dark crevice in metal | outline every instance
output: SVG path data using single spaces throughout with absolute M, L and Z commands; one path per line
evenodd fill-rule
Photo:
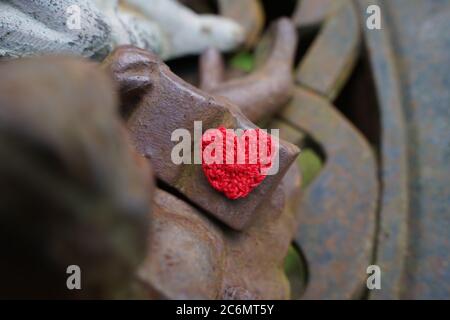
M 335 106 L 353 123 L 366 138 L 374 149 L 379 159 L 381 141 L 381 129 L 379 105 L 377 98 L 371 67 L 368 58 L 367 50 L 363 47 L 361 55 L 353 73 L 335 102 Z
M 206 210 L 199 206 L 183 194 L 174 187 L 171 186 L 160 179 L 157 179 L 157 187 L 162 190 L 183 201 L 209 219 L 224 232 L 237 232 L 232 229 L 216 218 L 212 214 Z
M 295 59 L 295 66 L 298 66 L 318 35 L 320 29 L 321 28 L 313 26 L 315 27 L 303 28 L 299 29 L 298 31 L 298 35 L 299 43 Z
M 198 56 L 186 56 L 180 58 L 174 59 L 166 62 L 170 69 L 174 73 L 185 81 L 194 86 L 198 86 L 199 82 L 198 67 Z

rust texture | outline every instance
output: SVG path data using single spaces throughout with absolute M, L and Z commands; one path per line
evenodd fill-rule
M 390 299 L 450 299 L 450 188 L 449 184 L 450 140 L 449 86 L 450 82 L 449 61 L 450 36 L 448 31 L 450 26 L 450 4 L 447 0 L 425 1 L 377 1 L 373 4 L 380 5 L 382 17 L 382 29 L 376 33 L 364 32 L 375 75 L 383 127 L 382 180 L 386 187 L 383 191 L 382 205 L 376 260 L 385 271 L 386 278 L 382 279 L 383 291 L 372 293 L 371 298 Z M 359 1 L 362 8 L 368 1 Z
M 206 92 L 210 92 L 217 88 L 225 81 L 226 75 L 226 68 L 224 59 L 221 53 L 217 49 L 213 48 L 209 48 L 200 56 L 199 63 L 199 88 Z
M 153 177 L 146 161 L 135 153 L 118 116 L 118 105 L 113 84 L 95 64 L 68 58 L 48 57 L 35 59 L 26 59 L 2 63 L 0 67 L 2 78 L 0 85 L 0 185 L 2 196 L 0 203 L 0 248 L 2 252 L 0 296 L 10 298 L 110 298 L 126 286 L 145 254 L 153 183 Z M 74 263 L 82 269 L 83 290 L 66 290 L 66 268 Z
M 381 113 L 382 134 L 381 141 L 381 157 L 380 178 L 383 186 L 381 197 L 379 219 L 379 232 L 377 238 L 375 262 L 383 271 L 381 282 L 382 290 L 374 290 L 370 295 L 370 299 L 400 299 L 405 268 L 405 262 L 407 253 L 408 213 L 409 189 L 408 191 L 407 136 L 405 118 L 402 107 L 403 101 L 400 80 L 391 37 L 388 21 L 382 12 L 383 30 L 379 30 L 375 33 L 371 33 L 370 30 L 364 31 L 364 35 L 374 75 L 378 101 Z M 360 1 L 360 16 L 365 16 L 368 1 Z M 379 5 L 379 1 L 369 3 Z
M 258 220 L 246 230 L 241 232 L 222 227 L 197 210 L 181 200 L 163 191 L 158 191 L 155 198 L 153 220 L 149 234 L 149 257 L 141 267 L 139 273 L 140 280 L 148 286 L 156 289 L 165 298 L 178 299 L 289 299 L 289 284 L 283 271 L 283 262 L 290 244 L 293 239 L 298 221 L 298 216 L 293 209 L 296 205 L 300 188 L 300 177 L 297 165 L 293 165 L 277 189 L 258 210 Z
M 221 15 L 234 20 L 244 28 L 246 36 L 245 45 L 250 48 L 254 46 L 257 42 L 264 26 L 265 20 L 265 14 L 260 0 L 248 0 L 244 1 L 240 0 L 218 0 L 219 10 Z
M 301 147 L 304 142 L 306 138 L 306 134 L 300 130 L 296 127 L 279 118 L 275 118 L 270 122 L 269 127 L 275 129 L 279 129 L 280 137 L 280 139 L 282 139 L 290 142 Z
M 0 248 L 3 254 L 0 266 L 0 298 L 243 299 L 287 299 L 292 297 L 283 265 L 289 246 L 295 245 L 306 270 L 303 286 L 294 298 L 313 299 L 438 299 L 450 297 L 449 178 L 449 50 L 450 6 L 447 0 L 333 0 L 299 0 L 292 21 L 284 17 L 273 22 L 261 39 L 265 19 L 261 0 L 217 0 L 219 13 L 238 22 L 246 32 L 245 50 L 255 47 L 256 69 L 251 73 L 227 70 L 222 54 L 213 48 L 203 52 L 199 62 L 200 90 L 179 79 L 155 54 L 129 46 L 119 48 L 104 61 L 102 68 L 114 77 L 112 82 L 95 64 L 57 56 L 0 63 L 0 189 L 3 195 L 0 205 Z M 223 125 L 235 129 L 256 129 L 255 123 L 268 123 L 268 128 L 279 128 L 282 141 L 279 174 L 269 177 L 246 198 L 232 201 L 212 189 L 198 164 L 175 165 L 171 159 L 172 148 L 180 142 L 171 140 L 173 130 L 184 128 L 194 137 L 194 121 L 203 121 L 203 131 Z M 298 146 L 313 150 L 324 167 L 302 191 Z M 66 267 L 74 263 L 82 267 L 83 291 L 66 290 Z M 382 30 L 370 30 L 366 27 L 367 7 L 373 4 L 381 6 Z M 366 290 L 367 266 L 380 265 L 382 290 Z M 295 70 L 294 64 L 299 34 L 305 41 L 316 37 Z M 214 2 L 199 0 L 179 0 L 204 13 L 214 12 Z M 377 96 L 372 106 L 355 108 L 358 96 Z M 180 62 L 190 78 L 197 80 L 196 63 Z M 152 167 L 159 181 L 159 189 L 154 189 Z M 379 113 L 364 114 L 378 103 Z M 381 125 L 380 137 L 369 128 Z M 366 119 L 352 117 L 353 108 Z M 364 131 L 366 139 L 348 119 Z M 359 61 L 357 71 L 346 85 Z M 192 151 L 200 141 L 192 141 Z
M 296 82 L 304 87 L 311 89 L 323 95 L 330 100 L 334 100 L 346 82 L 352 72 L 357 60 L 359 56 L 360 42 L 361 37 L 358 18 L 356 10 L 352 1 L 344 1 L 342 5 L 326 20 L 319 34 L 301 62 L 296 73 Z
M 292 19 L 296 26 L 300 28 L 318 27 L 321 23 L 341 5 L 343 1 L 350 1 L 348 0 L 300 0 L 297 2 L 297 6 L 293 15 Z
M 271 195 L 298 154 L 298 147 L 280 140 L 279 157 L 279 173 L 268 177 L 247 198 L 231 201 L 211 188 L 204 175 L 200 165 L 191 164 L 177 165 L 172 162 L 171 157 L 172 148 L 179 142 L 170 141 L 173 130 L 184 128 L 194 137 L 194 121 L 202 121 L 203 130 L 223 125 L 228 128 L 250 129 L 257 127 L 240 112 L 239 108 L 223 98 L 207 94 L 191 86 L 172 73 L 168 67 L 152 53 L 129 46 L 118 49 L 106 59 L 104 67 L 109 69 L 120 88 L 124 106 L 128 113 L 127 125 L 138 152 L 150 160 L 158 178 L 182 193 L 191 201 L 234 229 L 242 230 L 249 225 L 263 200 Z M 132 102 L 134 109 L 129 108 Z
M 371 261 L 372 255 L 378 195 L 377 167 L 374 154 L 366 141 L 356 129 L 324 98 L 301 87 L 295 89 L 293 99 L 280 115 L 281 119 L 299 131 L 304 132 L 321 145 L 326 157 L 325 165 L 320 174 L 304 192 L 297 209 L 299 213 L 300 225 L 298 229 L 296 240 L 303 251 L 308 264 L 309 277 L 304 299 L 350 299 L 360 297 L 365 287 L 366 275 L 365 271 Z
M 281 18 L 273 23 L 259 44 L 256 50 L 257 67 L 255 71 L 249 75 L 223 82 L 223 74 L 220 74 L 223 64 L 219 53 L 211 49 L 201 56 L 200 67 L 201 88 L 215 95 L 225 97 L 241 108 L 240 109 L 251 121 L 256 122 L 264 118 L 268 118 L 278 111 L 282 106 L 288 102 L 292 94 L 293 83 L 292 72 L 297 44 L 297 34 L 293 25 L 289 19 Z M 211 75 L 209 70 L 216 70 Z

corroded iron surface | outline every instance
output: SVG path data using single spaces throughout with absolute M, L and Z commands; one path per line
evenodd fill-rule
M 297 166 L 293 165 L 277 190 L 258 210 L 256 222 L 243 232 L 234 231 L 227 228 L 222 228 L 200 212 L 179 199 L 163 191 L 158 191 L 155 198 L 153 220 L 149 240 L 150 245 L 148 258 L 140 268 L 139 277 L 141 281 L 160 292 L 163 297 L 174 299 L 289 299 L 289 284 L 283 271 L 283 261 L 294 235 L 298 221 L 298 214 L 294 213 L 300 185 L 300 177 Z
M 3 197 L 0 203 L 0 248 L 3 256 L 0 265 L 0 296 L 10 298 L 111 298 L 126 285 L 137 266 L 144 257 L 152 192 L 153 179 L 146 161 L 135 153 L 119 119 L 117 102 L 112 83 L 94 64 L 60 57 L 18 60 L 0 65 L 0 158 L 0 189 Z M 66 268 L 74 263 L 82 269 L 83 290 L 66 290 Z
M 213 299 L 218 298 L 221 281 L 224 276 L 223 261 L 225 253 L 223 240 L 220 231 L 216 225 L 201 213 L 183 201 L 168 193 L 158 190 L 154 199 L 153 221 L 150 229 L 148 258 L 140 268 L 139 278 L 150 286 L 154 287 L 167 298 L 174 299 Z
M 220 14 L 237 22 L 243 27 L 246 35 L 246 39 L 245 43 L 247 47 L 253 47 L 258 40 L 264 26 L 265 20 L 265 14 L 260 0 L 248 0 L 244 1 L 240 0 L 218 0 Z
M 450 119 L 449 106 L 450 96 L 449 57 L 450 39 L 448 31 L 450 26 L 450 4 L 446 1 L 378 1 L 383 15 L 383 31 L 376 34 L 366 33 L 373 65 L 376 69 L 377 88 L 382 110 L 386 137 L 393 140 L 385 142 L 383 153 L 383 182 L 390 185 L 383 194 L 383 209 L 380 217 L 381 229 L 376 260 L 386 269 L 386 290 L 373 294 L 374 298 L 440 299 L 450 297 L 450 202 L 449 171 Z
M 406 255 L 407 238 L 408 204 L 409 193 L 408 188 L 407 143 L 407 136 L 405 118 L 402 107 L 403 101 L 399 79 L 398 66 L 396 62 L 388 23 L 383 13 L 382 18 L 384 29 L 373 33 L 368 30 L 364 32 L 377 90 L 377 97 L 381 113 L 381 157 L 380 176 L 382 185 L 379 215 L 379 231 L 377 237 L 376 254 L 375 258 L 376 264 L 380 266 L 383 275 L 381 281 L 382 290 L 371 291 L 371 298 L 392 299 L 399 299 Z M 369 2 L 360 0 L 360 15 L 365 18 Z
M 266 178 L 248 197 L 232 201 L 215 191 L 206 180 L 200 165 L 191 164 L 177 165 L 172 162 L 171 157 L 172 148 L 178 143 L 170 140 L 173 131 L 184 127 L 194 138 L 194 121 L 202 120 L 203 130 L 223 125 L 228 128 L 252 129 L 257 127 L 240 112 L 239 108 L 222 98 L 207 94 L 189 85 L 172 73 L 164 63 L 150 52 L 131 47 L 122 47 L 105 60 L 105 65 L 112 73 L 120 88 L 124 106 L 129 114 L 127 124 L 137 150 L 151 161 L 157 176 L 166 183 L 180 191 L 192 201 L 231 227 L 237 229 L 243 229 L 248 226 L 263 200 L 271 195 L 298 154 L 298 148 L 291 144 L 280 141 L 279 158 L 279 172 Z M 193 149 L 199 144 L 194 142 Z
M 293 144 L 301 146 L 305 140 L 306 136 L 303 132 L 298 129 L 298 127 L 292 125 L 283 120 L 276 118 L 271 121 L 269 125 L 270 128 L 279 129 L 280 131 L 280 138 L 289 142 L 293 143 Z
M 330 100 L 334 100 L 346 82 L 353 70 L 355 64 L 359 55 L 360 35 L 360 31 L 357 13 L 352 1 L 344 1 L 342 5 L 332 14 L 328 18 L 325 22 L 319 34 L 301 62 L 296 73 L 296 80 L 298 84 L 313 90 L 325 96 Z
M 343 1 L 349 1 L 347 0 L 300 0 L 297 2 L 297 6 L 293 15 L 292 19 L 296 26 L 300 28 L 315 27 L 319 26 L 323 21 L 341 5 Z
M 294 92 L 294 98 L 283 111 L 280 116 L 284 121 L 308 134 L 323 147 L 326 158 L 325 166 L 319 175 L 304 192 L 297 209 L 300 215 L 300 224 L 297 234 L 296 240 L 304 252 L 309 271 L 308 285 L 303 299 L 348 299 L 360 297 L 365 287 L 367 265 L 371 265 L 378 195 L 377 169 L 374 154 L 365 140 L 351 124 L 328 102 L 317 94 L 298 87 Z
M 264 118 L 268 118 L 288 102 L 292 94 L 293 83 L 292 72 L 297 44 L 297 34 L 293 25 L 288 18 L 282 18 L 274 22 L 256 49 L 257 65 L 256 70 L 249 75 L 223 82 L 223 64 L 218 51 L 214 52 L 208 51 L 201 57 L 200 66 L 201 88 L 215 95 L 226 97 L 240 108 L 243 113 L 252 121 L 256 122 Z

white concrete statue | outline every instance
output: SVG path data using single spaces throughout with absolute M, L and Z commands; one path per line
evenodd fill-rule
M 222 51 L 228 51 L 234 49 L 244 41 L 244 30 L 236 23 L 223 17 L 212 15 L 199 15 L 174 0 L 6 0 L 0 0 L 0 55 L 12 58 L 47 54 L 69 54 L 101 60 L 117 46 L 128 44 L 153 51 L 166 60 L 190 54 L 199 54 L 209 47 L 215 47 Z

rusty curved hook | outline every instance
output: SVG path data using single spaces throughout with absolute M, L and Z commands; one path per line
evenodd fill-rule
M 224 81 L 224 63 L 221 55 L 216 49 L 209 49 L 200 57 L 200 88 L 212 94 L 225 97 L 238 106 L 249 120 L 256 122 L 271 116 L 287 103 L 292 95 L 293 83 L 292 71 L 297 47 L 297 34 L 294 26 L 288 18 L 281 18 L 273 23 L 259 44 L 256 50 L 257 68 L 253 73 L 240 78 Z

